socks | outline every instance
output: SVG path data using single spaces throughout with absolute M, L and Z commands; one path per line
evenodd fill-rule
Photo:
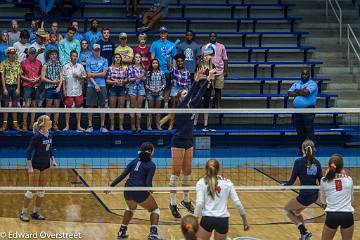
M 170 193 L 170 204 L 172 205 L 176 205 L 177 204 L 176 201 L 176 193 Z
M 186 203 L 190 202 L 190 196 L 189 192 L 184 192 L 184 202 L 188 202 Z
M 34 207 L 34 213 L 38 213 L 40 210 L 40 208 L 38 207 Z
M 157 234 L 158 230 L 157 228 L 159 227 L 156 225 L 151 225 L 150 229 L 150 233 L 155 234 Z
M 300 224 L 298 227 L 299 230 L 302 235 L 304 235 L 305 234 L 307 230 L 303 224 Z

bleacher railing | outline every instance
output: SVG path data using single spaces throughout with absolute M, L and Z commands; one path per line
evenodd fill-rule
M 360 55 L 359 53 L 360 49 L 360 45 L 359 41 L 352 28 L 350 24 L 347 24 L 347 56 L 348 64 L 350 68 L 350 69 L 352 73 L 353 67 L 351 52 L 354 54 L 359 62 L 360 64 Z M 358 88 L 360 88 L 360 82 L 358 82 Z
M 342 42 L 342 27 L 343 17 L 342 10 L 338 1 L 336 0 L 326 0 L 326 6 L 325 10 L 326 16 L 327 18 L 329 15 L 329 5 L 330 5 L 333 12 L 335 16 L 338 21 L 339 25 L 339 43 L 341 46 Z M 337 8 L 338 12 L 336 10 L 334 6 L 333 1 L 334 1 Z

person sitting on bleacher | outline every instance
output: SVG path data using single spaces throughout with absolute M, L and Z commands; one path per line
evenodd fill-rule
M 144 12 L 143 17 L 143 26 L 138 28 L 137 31 L 140 32 L 144 32 L 148 31 L 157 23 L 162 19 L 166 17 L 168 13 L 168 10 L 169 0 L 154 0 L 154 4 L 153 7 Z
M 315 108 L 317 99 L 318 89 L 316 82 L 310 79 L 310 75 L 308 70 L 303 70 L 301 74 L 301 80 L 294 83 L 290 88 L 288 92 L 289 97 L 294 97 L 293 104 L 294 108 Z M 315 113 L 295 113 L 294 116 L 294 122 L 299 139 L 299 149 L 300 147 L 299 153 L 301 153 L 301 145 L 307 138 L 315 142 L 314 129 L 314 123 Z

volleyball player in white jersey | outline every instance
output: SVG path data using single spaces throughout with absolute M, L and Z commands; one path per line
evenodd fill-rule
M 352 207 L 353 195 L 353 182 L 351 177 L 347 175 L 343 167 L 343 160 L 342 156 L 338 154 L 335 154 L 331 156 L 328 164 L 329 168 L 326 173 L 321 182 L 320 189 L 322 203 L 326 205 L 326 218 L 322 234 L 322 240 L 332 240 L 336 233 L 338 227 L 340 226 L 341 234 L 343 240 L 352 240 L 354 229 L 354 220 L 353 216 L 354 208 Z
M 209 240 L 214 230 L 214 240 L 225 240 L 228 232 L 229 217 L 230 215 L 227 206 L 229 195 L 242 218 L 245 232 L 249 230 L 250 226 L 247 220 L 243 206 L 237 194 L 231 181 L 219 175 L 218 174 L 220 166 L 218 161 L 214 159 L 210 159 L 207 163 L 205 176 L 198 181 L 196 185 L 196 205 L 194 213 L 196 217 L 202 216 L 200 223 L 200 227 L 197 233 L 198 240 Z

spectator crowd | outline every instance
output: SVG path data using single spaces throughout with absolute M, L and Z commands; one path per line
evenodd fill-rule
M 159 39 L 147 46 L 147 33 L 138 33 L 138 45 L 132 47 L 128 45 L 128 35 L 124 32 L 120 33 L 118 45 L 110 39 L 111 32 L 109 28 L 104 25 L 99 31 L 99 21 L 94 19 L 89 30 L 85 34 L 79 33 L 79 24 L 76 20 L 71 21 L 64 36 L 58 31 L 58 22 L 52 22 L 49 31 L 46 31 L 42 22 L 33 20 L 29 29 L 20 30 L 16 20 L 11 21 L 9 31 L 1 31 L 0 55 L 1 96 L 3 107 L 62 107 L 69 108 L 73 107 L 104 108 L 162 108 L 175 107 L 177 102 L 177 94 L 184 89 L 188 90 L 194 80 L 194 74 L 198 68 L 210 67 L 216 69 L 216 79 L 208 88 L 208 92 L 204 98 L 204 107 L 209 107 L 213 89 L 215 93 L 211 107 L 220 107 L 221 91 L 224 85 L 224 79 L 227 75 L 227 54 L 224 45 L 217 41 L 217 36 L 215 32 L 209 33 L 209 42 L 202 47 L 195 41 L 195 35 L 191 30 L 186 32 L 183 41 L 178 40 L 174 43 L 168 39 L 168 29 L 164 26 L 159 29 Z M 12 125 L 8 120 L 8 114 L 4 113 L 0 132 L 11 128 L 18 131 L 26 131 L 32 128 L 36 114 L 22 114 L 22 122 L 18 121 L 18 113 L 12 113 Z M 114 114 L 109 114 L 109 126 L 107 123 L 105 114 L 100 114 L 100 126 L 95 126 L 103 132 L 116 129 L 124 130 L 124 114 L 119 114 L 117 126 Z M 89 132 L 93 131 L 92 114 L 89 113 L 87 127 L 82 129 L 80 113 L 76 115 L 76 130 Z M 131 130 L 141 130 L 141 114 L 130 114 L 130 120 Z M 59 114 L 54 113 L 53 119 L 53 130 L 59 131 Z M 153 128 L 152 115 L 148 114 L 146 127 L 149 131 Z M 65 131 L 70 129 L 69 120 L 71 114 L 65 114 Z M 161 116 L 157 113 L 155 125 L 157 129 L 161 129 L 159 122 Z M 170 123 L 168 128 L 172 129 L 174 123 Z

